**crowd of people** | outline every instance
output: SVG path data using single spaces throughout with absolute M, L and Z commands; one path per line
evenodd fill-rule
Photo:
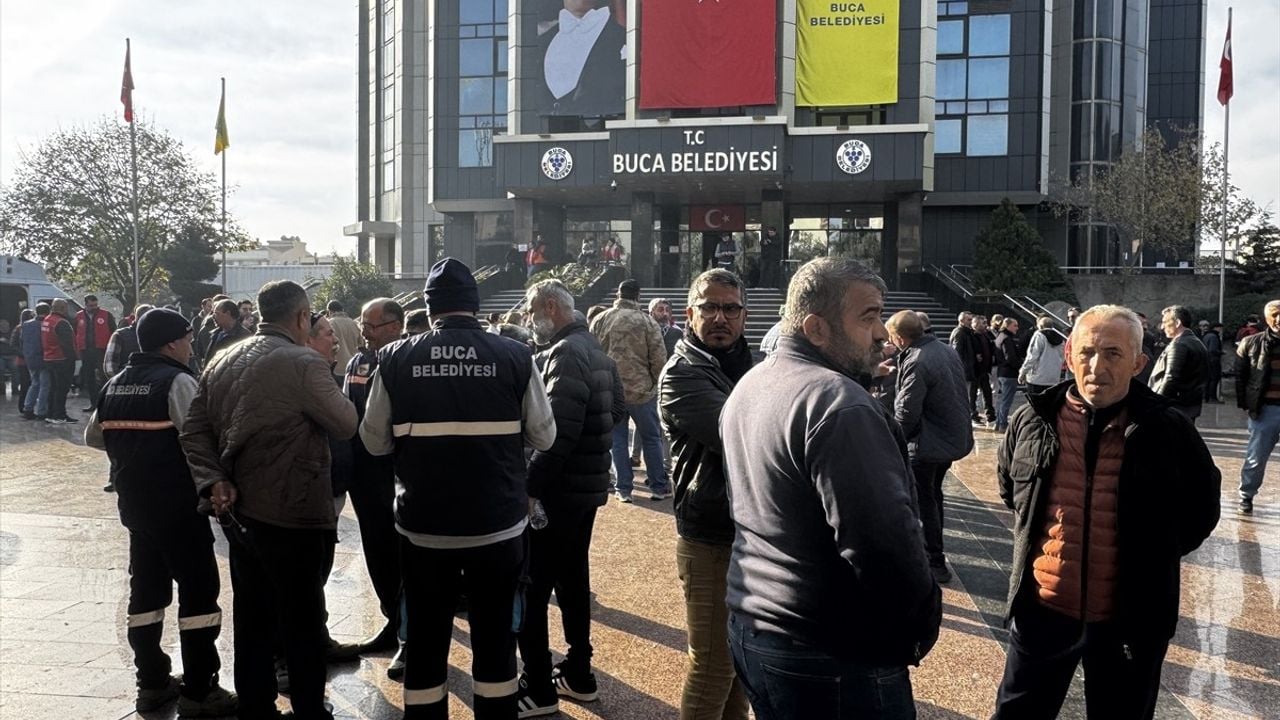
M 745 337 L 749 289 L 734 271 L 713 267 L 692 281 L 681 326 L 662 297 L 641 306 L 639 282 L 624 280 L 611 304 L 582 311 L 559 280 L 535 282 L 518 311 L 481 321 L 476 278 L 454 258 L 433 265 L 424 289 L 425 309 L 409 312 L 391 298 L 373 298 L 353 320 L 336 301 L 316 314 L 304 289 L 290 280 L 267 283 L 252 303 L 210 297 L 196 317 L 142 305 L 124 327 L 95 305 L 70 318 L 64 301 L 40 306 L 18 330 L 41 341 L 37 374 L 22 410 L 58 421 L 75 358 L 95 358 L 85 442 L 107 452 L 121 520 L 129 532 L 131 577 L 127 633 L 137 669 L 137 710 L 147 713 L 177 698 L 180 717 L 277 718 L 276 696 L 288 693 L 294 718 L 332 718 L 325 696 L 326 663 L 394 651 L 388 674 L 404 683 L 405 718 L 447 718 L 449 653 L 455 612 L 467 613 L 476 718 L 535 717 L 557 713 L 562 698 L 589 703 L 601 696 L 592 664 L 590 550 L 598 510 L 610 500 L 631 504 L 641 455 L 647 497 L 674 504 L 677 572 L 684 591 L 689 658 L 680 718 L 773 718 L 915 717 L 910 672 L 938 641 L 942 585 L 952 578 L 945 551 L 943 481 L 951 465 L 973 452 L 976 431 L 1000 432 L 995 474 L 1001 498 L 1016 515 L 1006 620 L 1012 631 L 995 717 L 1054 717 L 1079 663 L 1084 662 L 1087 701 L 1121 717 L 1153 717 L 1162 661 L 1178 619 L 1179 565 L 1219 521 L 1220 474 L 1194 423 L 1209 394 L 1214 327 L 1198 334 L 1186 309 L 1174 305 L 1161 314 L 1162 345 L 1135 312 L 1109 304 L 1038 319 L 1034 333 L 1021 335 L 1017 319 L 964 314 L 946 341 L 934 336 L 927 314 L 904 310 L 883 321 L 885 283 L 854 260 L 820 257 L 797 270 L 767 353 L 753 352 Z M 1250 414 L 1250 446 L 1240 485 L 1241 511 L 1250 513 L 1280 427 L 1280 299 L 1264 308 L 1265 327 L 1237 344 L 1237 400 Z M 329 637 L 324 589 L 334 562 L 337 522 L 349 498 L 384 625 L 366 641 L 349 645 Z M 220 588 L 209 515 L 227 538 L 234 613 L 234 693 L 219 686 Z M 174 677 L 160 637 L 175 582 L 183 675 Z M 554 591 L 568 653 L 553 663 L 547 612 Z

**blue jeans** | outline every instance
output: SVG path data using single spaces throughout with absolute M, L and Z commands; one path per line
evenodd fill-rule
M 42 417 L 47 416 L 51 381 L 50 375 L 47 369 L 31 371 L 32 382 L 25 401 L 23 410 Z
M 997 429 L 1003 429 L 1007 428 L 1011 409 L 1017 393 L 1017 378 L 998 377 L 997 381 L 998 385 L 998 395 L 995 424 Z
M 627 405 L 628 414 L 635 425 L 643 445 L 643 453 L 649 488 L 656 492 L 669 490 L 669 480 L 663 459 L 662 440 L 657 411 L 657 402 L 655 398 L 645 403 Z M 624 420 L 613 428 L 612 458 L 617 476 L 616 488 L 619 493 L 629 496 L 633 489 L 634 473 L 630 464 L 630 454 L 628 444 L 628 424 Z
M 868 667 L 837 659 L 821 650 L 776 633 L 750 629 L 737 615 L 731 614 L 729 622 L 729 642 L 736 672 L 758 720 L 787 720 L 794 718 L 837 720 L 872 718 L 887 720 L 908 720 L 917 717 L 908 669 L 904 666 Z
M 1280 405 L 1268 404 L 1263 406 L 1256 419 L 1250 418 L 1248 422 L 1249 436 L 1245 459 L 1241 469 L 1240 496 L 1245 499 L 1252 499 L 1258 492 L 1262 485 L 1268 459 L 1275 448 L 1280 437 Z

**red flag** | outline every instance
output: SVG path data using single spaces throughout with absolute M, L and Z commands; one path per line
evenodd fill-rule
M 126 43 L 126 55 L 122 82 L 121 101 L 124 106 L 124 117 L 127 123 L 133 123 L 133 110 L 132 93 L 134 85 L 131 73 L 130 50 L 129 41 L 127 38 Z
M 639 104 L 641 108 L 692 108 L 774 104 L 776 99 L 775 47 L 776 17 L 776 0 L 646 0 L 639 4 L 641 33 Z
M 1231 37 L 1231 22 L 1229 18 L 1228 27 L 1222 55 L 1220 62 L 1220 77 L 1218 86 L 1217 97 L 1220 103 L 1224 106 L 1228 104 L 1233 94 L 1232 42 Z
M 689 231 L 742 231 L 746 229 L 745 207 L 740 205 L 700 206 L 689 207 Z

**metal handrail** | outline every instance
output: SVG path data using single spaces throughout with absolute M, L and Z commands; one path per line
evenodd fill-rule
M 952 273 L 959 276 L 972 286 L 973 282 L 972 278 L 967 274 L 961 271 L 959 268 L 973 268 L 973 265 L 956 264 L 952 264 L 948 266 Z
M 1041 311 L 1061 324 L 1066 326 L 1070 326 L 1070 323 L 1066 320 L 1058 316 L 1033 298 L 1029 296 L 1024 296 L 1024 299 L 1028 301 Z
M 949 284 L 952 288 L 962 294 L 965 299 L 974 297 L 974 292 L 957 280 L 948 275 L 946 270 L 935 264 L 930 264 L 926 269 L 929 273 L 945 283 Z

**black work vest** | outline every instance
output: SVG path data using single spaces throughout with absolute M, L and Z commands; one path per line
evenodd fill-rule
M 161 355 L 152 353 L 136 353 L 129 357 L 129 364 L 105 385 L 100 399 L 97 414 L 111 463 L 122 524 L 130 528 L 158 528 L 189 520 L 197 506 L 196 490 L 185 455 L 179 441 L 179 433 L 169 416 L 169 391 L 174 378 L 181 373 L 191 374 L 189 368 Z
M 523 400 L 532 375 L 532 350 L 518 342 L 485 332 L 474 317 L 450 316 L 436 322 L 431 331 L 392 344 L 379 352 L 379 377 L 391 401 L 391 417 L 397 487 L 395 511 L 397 523 L 408 532 L 453 537 L 488 535 L 517 525 L 527 514 L 527 479 L 523 448 Z

